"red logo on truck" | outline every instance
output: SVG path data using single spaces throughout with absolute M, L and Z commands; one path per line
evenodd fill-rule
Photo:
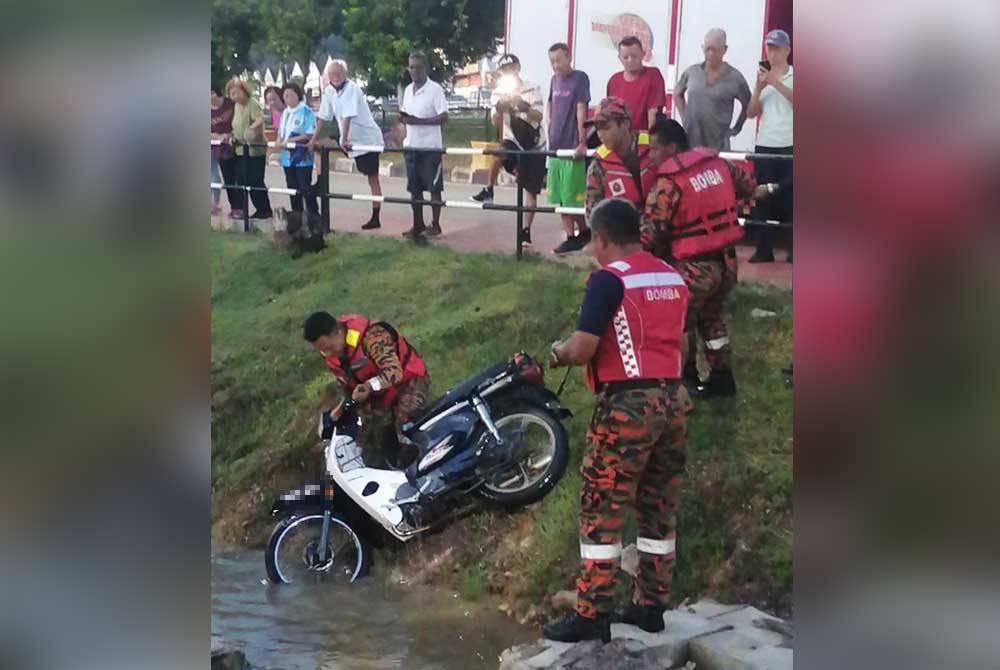
M 612 49 L 617 49 L 619 42 L 626 37 L 633 36 L 639 39 L 644 51 L 643 60 L 647 62 L 652 61 L 652 52 L 654 44 L 653 33 L 648 23 L 640 16 L 630 13 L 626 13 L 615 16 L 606 22 L 595 20 L 591 21 L 591 31 L 608 34 Z

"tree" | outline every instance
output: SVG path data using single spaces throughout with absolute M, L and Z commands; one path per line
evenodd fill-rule
M 251 48 L 264 39 L 264 31 L 260 22 L 260 13 L 257 0 L 212 0 L 211 51 L 212 49 L 211 74 L 212 84 L 221 87 L 230 78 L 241 74 L 245 71 L 256 66 L 251 60 Z
M 409 81 L 405 69 L 408 53 L 422 50 L 429 58 L 432 77 L 440 81 L 448 79 L 456 69 L 495 49 L 496 40 L 503 32 L 504 0 L 342 0 L 344 34 L 353 70 L 367 75 L 369 95 L 385 95 L 395 92 L 399 83 Z
M 258 0 L 260 7 L 260 19 L 265 31 L 263 51 L 283 63 L 290 64 L 298 61 L 305 68 L 320 41 L 332 34 L 339 33 L 342 25 L 341 12 L 338 0 Z

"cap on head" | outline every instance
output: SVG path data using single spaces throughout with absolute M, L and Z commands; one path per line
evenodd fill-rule
M 501 56 L 497 64 L 497 69 L 502 69 L 509 66 L 520 65 L 519 59 L 516 55 L 512 54 L 506 54 Z
M 601 100 L 593 117 L 584 123 L 584 127 L 589 127 L 598 123 L 614 121 L 619 122 L 630 120 L 630 115 L 626 103 L 621 98 L 615 97 L 609 97 Z
M 790 37 L 786 31 L 779 29 L 769 31 L 765 38 L 765 44 L 783 47 L 791 47 Z

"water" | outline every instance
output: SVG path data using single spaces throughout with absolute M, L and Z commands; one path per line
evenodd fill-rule
M 221 636 L 228 644 L 243 651 L 254 668 L 281 668 L 287 670 L 451 670 L 498 667 L 500 652 L 509 646 L 536 640 L 538 631 L 522 627 L 502 615 L 465 602 L 455 594 L 424 587 L 392 585 L 376 574 L 355 584 L 263 585 L 264 569 L 262 552 L 213 555 L 212 559 L 212 634 Z

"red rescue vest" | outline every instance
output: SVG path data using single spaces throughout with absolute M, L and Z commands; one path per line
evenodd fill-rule
M 600 384 L 617 381 L 648 379 L 677 379 L 681 373 L 681 344 L 689 293 L 683 278 L 673 267 L 644 250 L 601 268 L 614 274 L 622 283 L 624 290 L 623 299 L 611 322 L 602 336 L 595 354 L 587 368 L 586 380 L 591 391 L 597 392 Z
M 603 144 L 594 153 L 604 169 L 604 180 L 603 184 L 604 198 L 622 198 L 632 202 L 641 213 L 644 206 L 646 196 L 655 183 L 657 175 L 650 162 L 649 153 L 649 136 L 647 132 L 639 132 L 636 137 L 636 151 L 638 155 L 640 179 L 638 184 L 632 173 L 617 154 Z
M 699 147 L 682 153 L 666 160 L 659 166 L 658 175 L 670 178 L 682 190 L 678 208 L 674 215 L 671 231 L 671 257 L 678 260 L 718 251 L 740 240 L 744 234 L 737 217 L 735 189 L 728 167 L 715 150 Z
M 416 351 L 405 338 L 401 337 L 392 326 L 384 322 L 372 322 L 364 316 L 351 314 L 339 317 L 338 321 L 346 327 L 345 343 L 346 347 L 341 357 L 324 357 L 325 363 L 338 379 L 346 383 L 349 395 L 357 386 L 379 375 L 380 371 L 376 363 L 369 358 L 361 346 L 363 339 L 370 326 L 378 325 L 388 330 L 396 342 L 397 352 L 403 368 L 403 378 L 400 384 L 417 377 L 421 377 L 427 374 L 426 365 Z M 391 406 L 398 392 L 396 386 L 373 392 L 374 403 L 381 407 Z

